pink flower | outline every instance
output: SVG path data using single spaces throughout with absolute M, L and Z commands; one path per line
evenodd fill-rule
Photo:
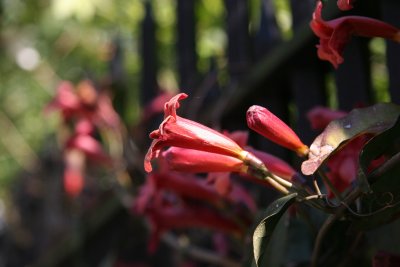
M 342 56 L 345 45 L 348 43 L 352 35 L 355 35 L 367 37 L 380 37 L 389 39 L 400 43 L 400 32 L 396 27 L 378 20 L 370 18 L 358 16 L 347 16 L 327 21 L 322 20 L 321 12 L 323 5 L 321 1 L 318 1 L 316 8 L 313 14 L 313 18 L 310 24 L 312 30 L 320 39 L 320 44 L 317 45 L 318 51 L 318 55 L 320 59 L 330 61 L 335 68 L 344 61 Z
M 91 135 L 94 130 L 94 125 L 87 120 L 82 120 L 76 123 L 75 129 L 75 133 L 66 141 L 64 148 L 66 150 L 72 150 L 72 149 L 80 151 L 90 160 L 107 165 L 111 165 L 112 161 L 111 157 L 103 150 L 102 144 Z
M 64 118 L 67 119 L 71 118 L 75 114 L 81 109 L 81 103 L 79 98 L 76 94 L 73 86 L 71 82 L 67 81 L 62 81 L 57 88 L 57 93 L 55 97 L 45 108 L 46 112 L 54 110 L 61 110 Z
M 347 112 L 337 110 L 332 110 L 332 109 L 320 106 L 317 106 L 310 110 L 306 115 L 311 124 L 311 128 L 315 130 L 322 130 L 332 121 L 343 117 L 347 115 Z
M 249 108 L 246 115 L 247 119 L 247 123 L 250 128 L 270 140 L 280 145 L 296 152 L 300 155 L 306 155 L 308 152 L 308 147 L 302 143 L 298 136 L 294 132 L 291 128 L 267 109 L 260 106 L 254 105 Z
M 337 3 L 338 8 L 343 11 L 346 11 L 352 9 L 353 7 L 352 2 L 355 0 L 338 0 Z
M 248 223 L 246 216 L 248 209 L 255 211 L 255 205 L 249 194 L 248 195 L 244 189 L 237 185 L 233 185 L 232 190 L 227 196 L 222 196 L 218 194 L 213 185 L 208 184 L 206 180 L 191 176 L 184 176 L 173 173 L 151 173 L 147 178 L 145 185 L 141 187 L 133 208 L 134 212 L 145 215 L 150 220 L 152 228 L 151 240 L 149 246 L 150 251 L 154 251 L 157 246 L 161 235 L 166 231 L 173 229 L 200 227 L 217 230 L 219 231 L 236 235 L 243 235 L 244 226 Z M 228 203 L 237 204 L 242 203 L 246 205 L 246 209 L 241 209 L 245 212 L 237 215 L 237 209 L 233 209 L 233 213 L 228 213 L 229 217 L 224 215 L 221 211 L 226 209 Z
M 149 247 L 149 252 L 154 252 L 157 247 L 160 238 L 163 233 L 169 230 L 176 229 L 204 228 L 214 230 L 239 236 L 243 235 L 243 229 L 239 223 L 232 219 L 225 217 L 216 211 L 205 207 L 202 207 L 196 204 L 186 204 L 181 206 L 165 204 L 163 205 L 151 207 L 146 210 L 145 214 L 150 220 L 152 231 Z
M 212 185 L 208 184 L 205 180 L 193 175 L 182 175 L 178 173 L 156 173 L 151 176 L 158 189 L 166 189 L 174 192 L 181 196 L 188 198 L 200 200 L 213 204 L 217 206 L 221 204 L 222 198 L 221 197 Z
M 117 128 L 120 124 L 120 120 L 118 115 L 113 108 L 110 97 L 104 92 L 98 93 L 91 82 L 87 80 L 83 80 L 74 88 L 73 84 L 67 81 L 61 82 L 57 89 L 57 93 L 54 99 L 49 103 L 45 109 L 45 111 L 60 110 L 64 120 L 69 121 L 73 119 L 87 119 L 98 126 L 104 126 L 112 128 Z
M 170 170 L 182 172 L 192 172 L 196 173 L 203 172 L 246 172 L 248 168 L 243 161 L 234 157 L 224 155 L 220 154 L 202 151 L 198 150 L 175 147 L 171 147 L 162 153 L 162 157 L 166 162 L 166 164 Z
M 188 96 L 181 92 L 164 105 L 164 120 L 160 125 L 159 129 L 152 132 L 149 136 L 154 139 L 145 157 L 144 166 L 145 170 L 149 173 L 152 169 L 150 161 L 154 158 L 158 157 L 161 150 L 162 149 L 167 146 L 173 146 L 192 149 L 221 154 L 234 157 L 241 159 L 245 158 L 247 154 L 239 145 L 229 138 L 222 134 L 216 131 L 196 122 L 177 116 L 176 110 L 179 106 L 179 100 L 184 99 Z

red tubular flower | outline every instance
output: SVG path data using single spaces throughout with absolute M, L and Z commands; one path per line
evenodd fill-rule
M 82 151 L 89 159 L 98 162 L 108 165 L 112 164 L 112 160 L 109 155 L 106 154 L 103 149 L 99 141 L 96 140 L 96 139 L 89 135 L 74 135 L 67 141 L 66 145 L 66 149 L 74 149 Z
M 45 111 L 46 112 L 53 110 L 60 110 L 64 120 L 68 121 L 72 119 L 87 119 L 98 126 L 104 126 L 112 128 L 117 128 L 120 124 L 120 120 L 118 115 L 112 106 L 112 102 L 109 96 L 104 92 L 98 93 L 91 82 L 87 80 L 83 80 L 74 88 L 73 84 L 67 81 L 61 82 L 57 89 L 57 93 L 54 99 L 46 106 Z
M 308 152 L 308 147 L 304 144 L 301 141 L 291 128 L 267 109 L 261 106 L 253 105 L 248 110 L 246 115 L 248 127 L 272 141 L 282 146 L 292 150 L 296 152 L 300 155 L 306 155 Z
M 147 179 L 151 186 L 158 190 L 162 189 L 171 191 L 183 197 L 200 200 L 210 203 L 217 206 L 221 203 L 222 199 L 220 194 L 215 190 L 214 186 L 207 184 L 204 179 L 197 179 L 197 177 L 192 175 L 187 175 L 183 176 L 178 173 L 152 173 Z
M 73 84 L 67 81 L 62 81 L 57 88 L 57 93 L 55 97 L 45 108 L 45 112 L 56 110 L 61 110 L 65 119 L 68 119 L 78 112 L 81 108 L 81 103 L 79 98 L 76 94 L 74 90 Z
M 232 157 L 220 154 L 190 149 L 175 147 L 171 147 L 162 153 L 162 158 L 166 160 L 167 165 L 170 170 L 184 172 L 246 172 L 248 167 L 244 163 L 242 160 Z
M 320 44 L 317 45 L 318 51 L 318 55 L 320 59 L 330 61 L 335 68 L 344 61 L 342 56 L 345 45 L 348 43 L 352 35 L 355 35 L 367 37 L 380 37 L 392 40 L 400 43 L 400 34 L 399 29 L 389 24 L 375 19 L 358 16 L 347 16 L 335 19 L 329 21 L 325 21 L 322 19 L 321 12 L 323 5 L 321 1 L 318 1 L 316 8 L 313 14 L 313 18 L 310 24 L 312 30 L 320 39 Z
M 289 181 L 291 181 L 297 174 L 297 173 L 288 163 L 281 159 L 275 156 L 268 153 L 264 152 L 254 149 L 248 149 L 248 151 L 255 155 L 255 156 L 261 160 L 269 171 L 274 174 Z
M 238 130 L 230 132 L 226 131 L 223 131 L 224 136 L 225 135 L 234 141 L 239 145 L 242 147 L 244 147 L 247 145 L 249 132 L 246 130 L 244 131 Z
M 192 175 L 187 175 L 183 176 L 178 173 L 152 173 L 147 176 L 146 183 L 140 189 L 139 197 L 137 198 L 133 209 L 141 214 L 148 205 L 152 203 L 155 195 L 160 191 L 167 190 L 165 191 L 173 192 L 183 198 L 205 202 L 217 207 L 220 207 L 224 203 L 241 204 L 248 208 L 251 211 L 255 211 L 256 205 L 250 195 L 238 183 L 229 182 L 229 191 L 224 195 L 221 194 L 213 184 L 206 180 Z
M 205 179 L 199 179 L 193 176 L 184 176 L 174 173 L 152 173 L 147 176 L 146 183 L 140 189 L 139 194 L 135 201 L 133 208 L 133 212 L 144 215 L 150 220 L 152 232 L 150 244 L 149 248 L 152 252 L 156 248 L 161 234 L 166 231 L 173 229 L 200 227 L 217 230 L 221 232 L 230 233 L 235 235 L 239 234 L 243 234 L 243 226 L 247 225 L 246 217 L 248 210 L 255 211 L 255 204 L 250 195 L 239 186 L 233 185 L 231 192 L 226 196 L 222 196 L 217 193 L 213 185 L 208 184 Z M 229 215 L 222 215 L 220 208 L 225 208 L 227 203 L 237 204 L 241 203 L 245 205 L 246 209 L 233 209 L 234 213 L 228 213 Z M 237 213 L 241 211 L 246 211 L 243 213 Z M 228 202 L 221 202 L 225 200 Z
M 343 11 L 345 11 L 349 10 L 353 8 L 352 2 L 354 1 L 352 0 L 338 0 L 337 3 L 338 8 Z
M 81 171 L 71 168 L 67 167 L 64 171 L 63 182 L 64 189 L 67 195 L 73 198 L 77 197 L 81 192 L 84 186 L 84 181 L 83 174 Z
M 159 129 L 154 131 L 149 136 L 154 139 L 145 157 L 144 166 L 145 170 L 148 172 L 152 171 L 151 160 L 159 155 L 161 149 L 167 146 L 173 146 L 192 149 L 221 154 L 234 157 L 241 159 L 245 158 L 247 154 L 239 145 L 229 138 L 222 134 L 203 125 L 193 121 L 180 117 L 176 115 L 176 110 L 179 106 L 179 100 L 184 99 L 188 96 L 181 92 L 164 105 L 164 120 L 160 125 Z
M 210 209 L 209 208 L 201 207 L 195 204 L 188 204 L 181 206 L 171 206 L 167 205 L 157 206 L 149 208 L 145 213 L 150 220 L 152 227 L 152 234 L 149 246 L 149 251 L 154 252 L 158 244 L 161 235 L 168 230 L 177 229 L 187 229 L 199 227 L 213 230 L 217 230 L 226 233 L 234 234 L 239 236 L 243 234 L 243 230 L 241 226 L 233 220 L 229 219 Z
M 64 189 L 68 196 L 75 197 L 79 195 L 82 190 L 84 186 L 84 178 L 85 160 L 85 156 L 81 151 L 72 149 L 72 150 L 65 151 L 64 156 L 65 167 L 64 172 L 63 181 Z
M 332 109 L 320 106 L 317 106 L 310 110 L 306 115 L 311 124 L 311 128 L 317 130 L 322 130 L 332 121 L 343 117 L 347 115 L 347 112 L 336 110 L 332 110 Z

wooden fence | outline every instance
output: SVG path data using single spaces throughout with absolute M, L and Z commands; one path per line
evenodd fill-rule
M 260 27 L 256 33 L 249 33 L 248 0 L 225 0 L 226 16 L 226 31 L 228 38 L 227 52 L 229 83 L 223 87 L 219 86 L 203 86 L 208 74 L 219 70 L 212 69 L 201 77 L 196 67 L 197 57 L 195 49 L 196 35 L 196 20 L 195 16 L 196 0 L 177 0 L 177 47 L 179 82 L 181 90 L 191 95 L 186 104 L 185 114 L 193 119 L 218 127 L 231 130 L 245 128 L 245 112 L 250 105 L 259 104 L 267 107 L 284 120 L 291 123 L 305 143 L 310 143 L 315 135 L 305 117 L 307 111 L 317 105 L 327 105 L 329 98 L 335 97 L 339 109 L 348 110 L 360 105 L 367 105 L 376 101 L 372 84 L 370 40 L 365 38 L 353 38 L 346 48 L 344 54 L 345 62 L 335 71 L 328 63 L 318 59 L 315 46 L 318 41 L 309 28 L 309 24 L 315 5 L 315 0 L 289 0 L 292 13 L 293 37 L 285 41 L 277 25 L 272 0 L 260 0 L 261 20 Z M 370 0 L 356 1 L 354 10 L 339 13 L 335 0 L 330 0 L 324 14 L 325 19 L 345 15 L 362 15 L 377 18 L 400 27 L 400 2 L 395 0 L 376 1 Z M 156 67 L 154 58 L 156 45 L 154 34 L 155 24 L 151 15 L 151 5 L 147 4 L 147 10 L 143 25 L 143 62 L 142 103 L 146 103 L 156 92 Z M 400 104 L 400 46 L 390 41 L 386 41 L 386 64 L 388 76 L 388 88 L 392 101 Z M 274 145 L 253 136 L 252 142 L 281 156 L 285 153 Z M 328 90 L 328 77 L 331 77 L 331 88 L 335 87 L 336 91 Z M 203 104 L 197 102 L 206 99 Z

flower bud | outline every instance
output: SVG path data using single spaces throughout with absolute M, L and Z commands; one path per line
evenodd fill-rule
M 308 147 L 304 144 L 301 141 L 291 128 L 267 109 L 260 106 L 254 105 L 248 109 L 246 116 L 247 118 L 247 123 L 250 128 L 270 140 L 282 146 L 294 151 L 300 155 L 305 156 L 308 152 Z

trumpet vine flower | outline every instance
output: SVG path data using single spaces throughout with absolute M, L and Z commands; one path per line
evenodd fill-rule
M 248 127 L 262 135 L 268 139 L 282 146 L 294 151 L 300 155 L 306 155 L 308 152 L 308 147 L 304 144 L 303 144 L 299 138 L 290 127 L 272 113 L 267 109 L 263 107 L 256 105 L 252 105 L 248 110 L 246 115 Z
M 248 168 L 243 161 L 234 157 L 224 155 L 220 154 L 214 153 L 191 149 L 182 148 L 178 147 L 171 147 L 162 153 L 162 157 L 166 162 L 170 170 L 178 171 L 183 172 L 192 172 L 196 173 L 203 172 L 246 172 Z
M 400 33 L 399 29 L 389 24 L 382 21 L 366 17 L 358 16 L 346 16 L 328 21 L 324 21 L 321 14 L 323 5 L 321 1 L 318 1 L 316 8 L 313 14 L 313 18 L 310 24 L 312 30 L 320 39 L 320 44 L 317 45 L 318 51 L 318 57 L 323 60 L 328 60 L 336 69 L 344 60 L 342 55 L 346 44 L 350 41 L 352 35 L 367 37 L 380 37 L 395 41 L 396 42 L 400 42 Z
M 158 129 L 150 133 L 150 137 L 154 139 L 145 157 L 144 167 L 147 172 L 152 172 L 151 160 L 159 156 L 160 153 L 163 148 L 169 146 L 173 146 L 209 152 L 235 157 L 244 160 L 248 153 L 241 148 L 238 144 L 226 136 L 218 132 L 199 123 L 181 117 L 176 114 L 176 109 L 179 108 L 179 101 L 188 97 L 185 93 L 180 93 L 167 102 L 164 107 L 164 120 Z

